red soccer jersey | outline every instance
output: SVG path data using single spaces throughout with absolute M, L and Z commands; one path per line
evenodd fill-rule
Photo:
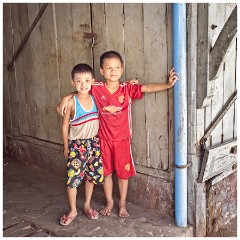
M 119 141 L 129 139 L 131 138 L 132 128 L 132 120 L 131 111 L 132 103 L 134 99 L 141 99 L 143 95 L 141 91 L 142 85 L 139 84 L 133 85 L 126 83 L 121 83 L 116 91 L 112 95 L 106 87 L 105 82 L 94 82 L 91 89 L 91 93 L 93 96 L 98 108 L 99 114 L 100 125 L 99 126 L 99 137 L 106 140 L 110 140 Z

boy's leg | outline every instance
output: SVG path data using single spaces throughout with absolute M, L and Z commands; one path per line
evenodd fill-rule
M 119 178 L 118 180 L 119 192 L 120 196 L 119 205 L 119 217 L 129 217 L 129 213 L 127 212 L 126 205 L 126 200 L 128 188 L 128 179 L 123 179 Z
M 79 154 L 78 150 L 74 148 L 74 144 L 77 144 L 76 140 L 72 140 L 71 142 L 70 139 L 68 143 L 69 151 L 69 152 L 67 164 L 67 177 L 68 175 L 67 184 L 67 191 L 70 207 L 70 211 L 66 214 L 62 214 L 64 215 L 60 217 L 60 224 L 63 225 L 67 225 L 71 223 L 73 219 L 77 216 L 76 197 L 77 193 L 77 189 L 78 185 L 82 183 L 82 178 L 81 174 L 83 172 L 84 174 L 84 169 L 81 167 L 82 165 L 79 159 Z
M 76 188 L 67 187 L 67 192 L 70 206 L 70 210 L 66 215 L 66 213 L 61 216 L 59 220 L 60 224 L 65 226 L 70 224 L 77 216 L 76 202 L 76 198 L 77 190 Z
M 69 200 L 70 208 L 70 212 L 68 213 L 68 217 L 73 217 L 77 215 L 76 200 L 77 190 L 78 189 L 74 188 L 67 187 L 68 198 Z
M 92 195 L 94 187 L 94 183 L 92 182 L 90 182 L 86 181 L 85 184 L 85 197 L 84 210 L 88 212 L 93 211 L 93 210 L 90 205 Z
M 85 184 L 85 201 L 83 209 L 84 213 L 91 219 L 97 219 L 98 217 L 98 212 L 94 209 L 91 208 L 91 198 L 93 193 L 94 185 L 97 184 L 103 184 L 103 178 L 104 180 L 102 163 L 100 151 L 100 144 L 98 136 L 88 140 L 86 146 L 91 154 L 89 156 L 88 154 L 88 159 L 86 163 L 86 167 L 85 176 L 86 179 Z M 91 144 L 91 147 L 89 147 L 89 144 Z
M 126 209 L 126 200 L 128 189 L 128 179 L 131 177 L 136 175 L 136 172 L 134 166 L 131 152 L 131 148 L 130 139 L 121 141 L 117 142 L 114 142 L 114 162 L 116 173 L 116 175 L 118 179 L 119 192 L 120 196 L 119 203 L 119 217 L 128 217 L 129 215 L 128 211 Z
M 103 185 L 104 190 L 106 199 L 107 201 L 106 205 L 100 212 L 101 214 L 105 216 L 109 216 L 111 213 L 114 203 L 112 195 L 113 187 L 113 183 L 112 174 L 110 174 L 104 177 L 105 183 Z
M 93 191 L 94 187 L 94 183 L 92 182 L 90 182 L 86 181 L 85 184 L 85 197 L 86 197 L 83 209 L 83 211 L 88 218 L 92 220 L 97 219 L 99 217 L 99 213 L 94 209 L 91 208 L 90 204 Z
M 102 159 L 104 174 L 104 182 L 103 186 L 106 199 L 107 202 L 106 205 L 100 212 L 101 215 L 108 216 L 111 214 L 112 209 L 114 205 L 113 196 L 112 198 L 113 184 L 112 173 L 114 169 L 113 165 L 113 161 L 112 150 L 113 146 L 111 141 L 100 139 L 101 149 Z

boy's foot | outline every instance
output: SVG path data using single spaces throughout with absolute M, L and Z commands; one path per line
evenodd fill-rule
M 110 216 L 112 209 L 114 205 L 114 201 L 110 201 L 112 202 L 108 202 L 104 208 L 100 210 L 100 214 L 104 216 Z
M 97 211 L 94 209 L 88 210 L 83 208 L 83 211 L 86 216 L 90 219 L 92 220 L 97 219 L 98 219 L 99 215 Z
M 59 222 L 61 225 L 66 226 L 70 224 L 77 216 L 77 213 L 75 213 L 75 214 L 70 212 L 67 214 L 62 214 L 64 215 L 60 217 Z
M 119 217 L 124 218 L 129 217 L 129 214 L 127 210 L 126 209 L 126 204 L 125 203 L 123 204 L 119 203 Z

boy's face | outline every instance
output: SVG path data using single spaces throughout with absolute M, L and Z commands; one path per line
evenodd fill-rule
M 75 86 L 76 90 L 80 93 L 88 93 L 90 91 L 91 87 L 92 83 L 93 85 L 94 80 L 91 73 L 75 73 L 74 78 L 72 81 L 72 85 Z
M 103 68 L 100 68 L 100 72 L 103 77 L 104 75 L 105 80 L 108 82 L 118 82 L 121 77 L 123 73 L 123 70 L 121 62 L 118 58 L 108 58 L 103 61 Z

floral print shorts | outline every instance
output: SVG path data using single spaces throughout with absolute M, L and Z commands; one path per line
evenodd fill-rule
M 69 153 L 68 151 L 67 172 L 67 187 L 74 188 L 78 187 L 82 182 L 83 178 L 87 181 L 92 182 L 95 184 L 102 184 L 104 179 L 102 163 L 99 138 L 98 137 L 94 137 L 89 139 L 85 139 L 69 140 L 68 145 Z

